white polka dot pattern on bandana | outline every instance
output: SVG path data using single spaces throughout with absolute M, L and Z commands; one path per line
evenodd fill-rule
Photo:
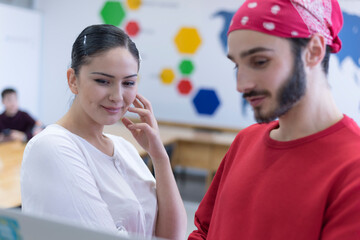
M 248 8 L 253 8 L 257 7 L 257 2 L 252 2 L 248 4 Z
M 343 24 L 343 21 L 339 4 L 334 0 L 245 0 L 245 2 L 238 10 L 233 17 L 234 21 L 229 27 L 228 34 L 234 30 L 246 29 L 263 32 L 275 36 L 289 38 L 309 38 L 315 33 L 319 33 L 325 37 L 326 44 L 331 46 L 334 52 L 338 52 L 342 46 L 338 34 Z
M 244 25 L 246 25 L 247 21 L 248 23 L 249 17 L 248 16 L 244 16 L 241 20 L 241 24 Z
M 279 10 L 280 12 L 280 7 L 278 5 L 274 5 L 271 9 L 271 11 L 274 15 L 278 14 Z
M 263 25 L 264 28 L 270 31 L 274 30 L 275 28 L 275 24 L 271 22 L 264 22 Z

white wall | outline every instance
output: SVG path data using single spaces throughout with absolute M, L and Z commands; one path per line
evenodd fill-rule
M 13 87 L 17 89 L 18 93 L 20 108 L 23 108 L 30 113 L 33 117 L 38 118 L 40 114 L 40 98 L 39 94 L 40 76 L 40 67 L 41 33 L 41 16 L 38 12 L 2 4 L 0 4 L 0 85 L 1 90 L 7 87 Z M 1 104 L 0 112 L 4 111 Z
M 240 4 L 238 0 L 148 0 L 137 10 L 126 9 L 127 13 L 125 22 L 129 20 L 136 20 L 141 24 L 142 30 L 139 36 L 133 38 L 139 48 L 143 58 L 140 74 L 141 78 L 139 91 L 152 101 L 157 118 L 161 120 L 221 127 L 241 128 L 253 123 L 253 116 L 250 107 L 243 108 L 240 95 L 235 91 L 235 78 L 232 64 L 228 61 L 219 40 L 219 33 L 222 28 L 223 22 L 221 18 L 214 18 L 213 14 L 220 10 L 230 10 L 235 11 Z M 93 24 L 103 23 L 99 13 L 106 0 L 65 0 L 61 1 L 49 0 L 37 0 L 35 6 L 43 15 L 43 52 L 42 56 L 43 64 L 41 85 L 40 89 L 41 95 L 41 117 L 45 123 L 49 124 L 60 118 L 68 110 L 70 96 L 66 83 L 66 70 L 70 63 L 71 46 L 76 37 L 85 26 Z M 333 88 L 335 98 L 342 111 L 352 117 L 359 123 L 360 87 L 355 78 L 360 79 L 360 69 L 349 57 L 341 62 L 334 56 L 331 60 L 330 76 L 329 80 Z M 176 90 L 175 84 L 167 85 L 162 84 L 159 79 L 159 72 L 166 67 L 174 68 L 177 78 L 181 77 L 177 69 L 179 62 L 187 56 L 194 62 L 196 69 L 191 78 L 194 84 L 194 90 L 189 96 L 180 96 Z M 186 26 L 192 26 L 198 30 L 202 38 L 202 43 L 195 55 L 188 55 L 180 54 L 175 48 L 173 39 L 180 28 Z M 215 88 L 222 103 L 213 116 L 199 115 L 194 109 L 192 99 L 199 88 Z M 339 0 L 344 11 L 360 16 L 360 1 L 352 0 Z

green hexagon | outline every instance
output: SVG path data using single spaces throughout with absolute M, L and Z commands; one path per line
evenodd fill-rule
M 180 63 L 179 68 L 180 72 L 184 75 L 188 75 L 192 73 L 194 69 L 194 65 L 193 65 L 192 61 L 188 60 L 184 60 Z
M 109 24 L 116 26 L 119 26 L 122 22 L 124 19 L 126 15 L 125 11 L 121 3 L 117 1 L 107 1 L 104 5 L 102 9 L 100 14 L 104 22 L 104 23 Z

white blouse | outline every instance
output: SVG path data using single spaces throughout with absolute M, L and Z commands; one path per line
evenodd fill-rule
M 84 139 L 74 134 L 57 124 L 52 124 L 29 141 L 25 150 L 21 170 L 21 180 L 22 210 L 29 213 L 60 218 L 79 223 L 85 226 L 100 229 L 117 230 L 123 233 L 135 233 L 146 238 L 154 235 L 156 221 L 157 207 L 155 180 L 133 145 L 120 137 L 106 134 L 114 143 L 114 156 L 108 156 L 99 150 Z

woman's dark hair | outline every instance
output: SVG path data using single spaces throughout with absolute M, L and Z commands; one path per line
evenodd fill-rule
M 123 47 L 129 50 L 138 63 L 138 66 L 140 66 L 140 61 L 139 52 L 135 44 L 124 31 L 119 28 L 112 25 L 106 24 L 100 24 L 98 25 L 92 25 L 85 28 L 79 35 L 73 44 L 71 58 L 71 66 L 74 70 L 76 75 L 78 74 L 81 67 L 82 66 L 89 63 L 92 57 L 99 55 L 110 49 L 117 47 Z
M 301 59 L 301 53 L 303 48 L 309 43 L 310 39 L 308 38 L 289 38 L 290 42 L 291 42 L 292 48 L 294 55 L 300 59 Z M 330 56 L 331 50 L 332 50 L 330 46 L 328 45 L 326 45 L 326 52 L 321 64 L 324 72 L 327 76 L 328 73 Z

